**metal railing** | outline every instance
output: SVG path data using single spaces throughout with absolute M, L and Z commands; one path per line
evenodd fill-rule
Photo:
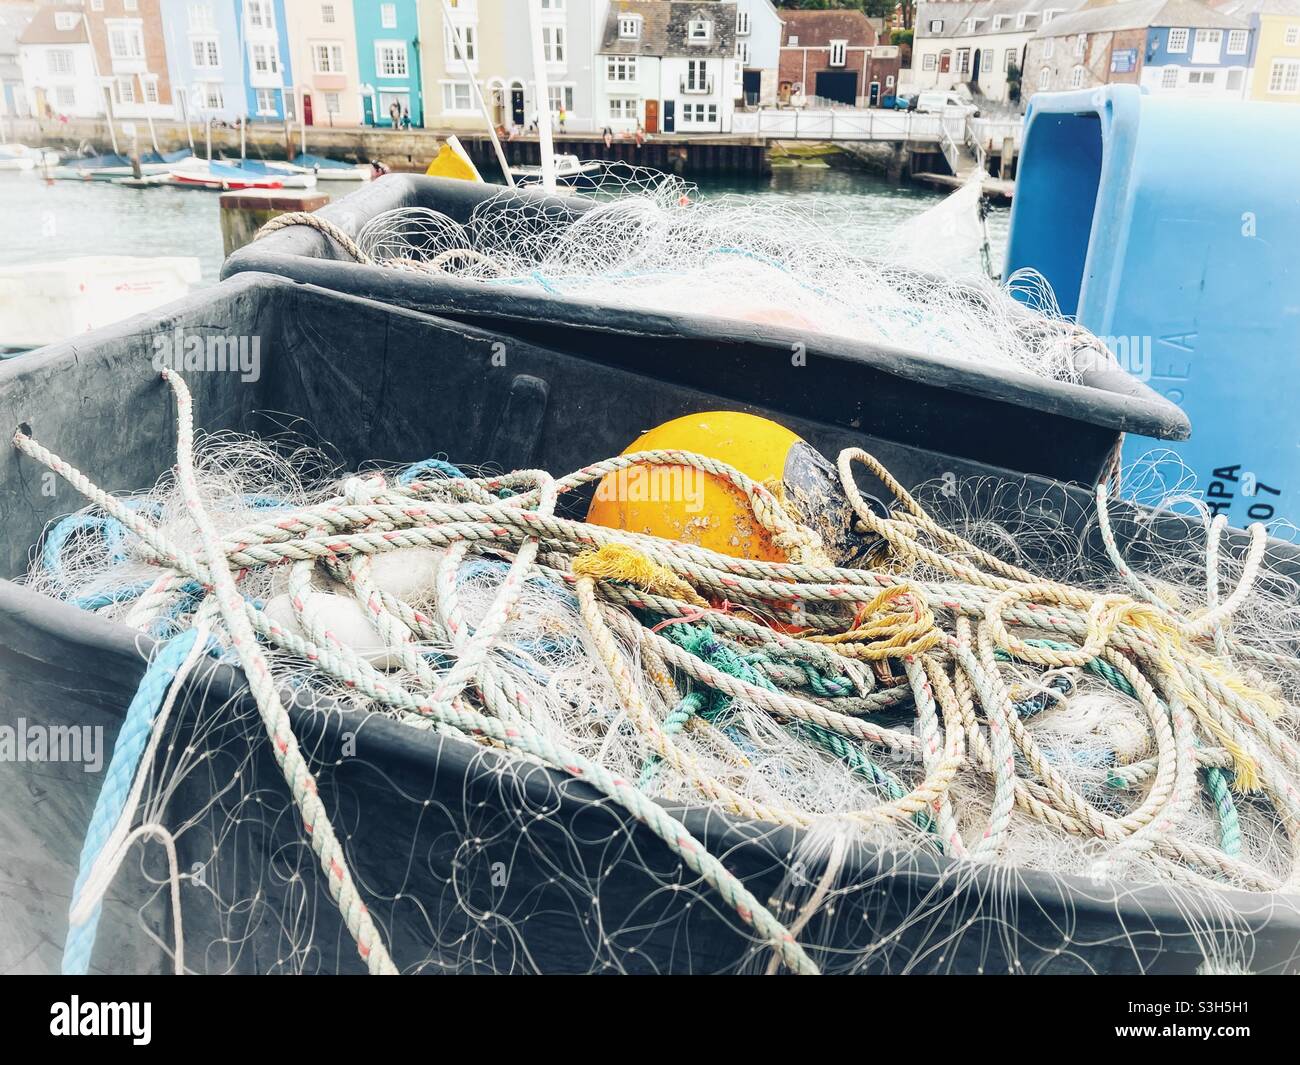
M 714 78 L 710 76 L 703 79 L 682 76 L 680 80 L 680 91 L 685 94 L 713 94 Z
M 811 139 L 845 141 L 923 141 L 933 143 L 939 141 L 943 129 L 941 116 L 880 109 L 840 109 L 810 110 L 760 108 L 756 111 L 733 113 L 732 133 L 778 139 Z

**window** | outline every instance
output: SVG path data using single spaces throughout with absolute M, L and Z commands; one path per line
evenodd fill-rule
M 925 54 L 922 59 L 922 69 L 926 71 L 932 71 L 936 69 L 936 56 L 933 54 Z
M 209 84 L 200 87 L 200 98 L 204 107 L 214 110 L 224 109 L 224 98 L 222 86 L 215 84 Z
M 215 28 L 212 9 L 209 3 L 191 3 L 188 9 L 188 24 L 190 32 L 212 32 Z
M 844 66 L 846 61 L 847 44 L 847 40 L 832 40 L 830 43 L 829 65 L 835 67 Z
M 565 0 L 540 0 L 540 6 L 543 11 L 563 11 L 565 7 Z
M 1062 13 L 1062 9 L 1047 9 L 1042 13 L 1041 20 L 1043 25 L 1045 25 L 1051 21 L 1058 14 Z
M 115 25 L 109 23 L 109 35 L 110 53 L 113 59 L 140 59 L 144 57 L 144 51 L 142 31 L 139 25 Z
M 1195 31 L 1194 44 L 1191 57 L 1193 63 L 1219 63 L 1223 35 L 1221 30 L 1215 29 L 1199 29 Z
M 932 34 L 940 34 L 943 32 L 944 22 L 942 19 L 931 19 L 928 25 L 928 32 Z
M 1229 32 L 1227 44 L 1227 54 L 1234 55 L 1241 55 L 1246 53 L 1248 41 L 1248 32 L 1245 30 L 1233 30 Z
M 1168 53 L 1183 53 L 1187 52 L 1189 31 L 1185 28 L 1177 28 L 1175 29 L 1170 29 L 1168 34 L 1167 49 Z
M 464 59 L 472 63 L 477 61 L 477 54 L 476 27 L 472 25 L 462 25 L 456 27 L 454 32 L 450 26 L 446 27 L 445 36 L 445 50 L 446 58 L 449 63 L 458 62 L 462 59 L 456 44 L 456 30 L 459 34 Z
M 219 68 L 221 64 L 218 39 L 214 37 L 196 37 L 191 39 L 193 66 L 197 68 Z
M 407 53 L 405 41 L 376 42 L 376 66 L 379 77 L 388 78 L 404 78 L 408 76 Z
M 134 83 L 134 79 L 130 77 L 119 77 L 114 80 L 114 93 L 117 104 L 132 104 L 136 102 Z
M 138 11 L 138 0 L 123 0 L 124 11 L 133 12 Z
M 993 24 L 993 30 L 996 32 L 1001 31 L 1006 23 L 1010 21 L 1010 15 L 999 15 L 994 17 Z
M 1038 81 L 1038 90 L 1043 91 L 1049 89 L 1051 81 L 1051 71 L 1049 67 L 1044 66 L 1039 70 Z
M 157 85 L 157 80 L 152 77 L 144 81 L 144 98 L 146 103 L 155 104 L 159 103 L 159 97 Z
M 623 16 L 619 18 L 618 26 L 620 39 L 634 40 L 640 37 L 641 17 L 638 15 L 634 16 Z
M 276 90 L 267 88 L 258 88 L 256 92 L 256 107 L 258 115 L 275 115 L 277 111 L 277 95 Z
M 552 64 L 564 64 L 566 60 L 566 48 L 565 27 L 557 25 L 542 26 L 543 48 L 546 62 Z
M 396 5 L 393 3 L 385 3 L 380 5 L 380 15 L 381 27 L 387 29 L 394 29 L 397 25 L 397 20 Z
M 1293 46 L 1300 42 L 1300 26 L 1287 26 L 1285 33 L 1285 43 L 1289 46 Z
M 261 29 L 273 29 L 275 24 L 271 0 L 246 0 L 247 19 L 250 27 Z
M 959 74 L 969 74 L 970 70 L 970 49 L 958 49 L 956 54 L 957 56 L 957 70 Z
M 1071 88 L 1081 88 L 1084 82 L 1085 68 L 1081 66 L 1077 66 L 1072 69 L 1070 84 Z
M 1074 54 L 1077 57 L 1082 57 L 1086 55 L 1088 38 L 1086 34 L 1078 34 L 1075 39 Z
M 635 81 L 638 76 L 638 59 L 634 56 L 608 56 L 607 61 L 607 80 L 617 82 Z
M 57 30 L 64 31 L 69 31 L 75 29 L 79 23 L 80 16 L 74 12 L 55 12 L 55 25 Z
M 341 44 L 314 44 L 312 50 L 314 69 L 316 73 L 343 73 L 343 49 Z
M 1244 80 L 1244 71 L 1238 68 L 1227 71 L 1226 85 L 1226 89 L 1230 91 L 1241 90 Z
M 1294 94 L 1300 87 L 1300 60 L 1275 60 L 1271 68 L 1268 89 L 1269 93 L 1283 93 Z
M 749 12 L 744 10 L 738 10 L 737 15 L 736 31 L 738 35 L 748 35 L 751 31 L 751 17 Z
M 47 52 L 47 72 L 51 75 L 64 75 L 73 73 L 73 54 L 71 50 L 57 49 L 52 49 Z
M 893 87 L 895 83 L 895 79 L 894 75 L 887 75 L 886 80 L 886 88 Z
M 260 74 L 274 74 L 279 72 L 278 51 L 275 45 L 264 43 L 252 43 L 251 48 L 253 70 Z
M 688 22 L 688 41 L 693 44 L 699 44 L 708 43 L 712 38 L 712 21 L 704 19 L 693 19 Z
M 1175 89 L 1178 85 L 1179 68 L 1176 66 L 1167 66 L 1162 70 L 1161 89 Z
M 689 103 L 682 106 L 681 121 L 686 124 L 699 123 L 713 123 L 717 121 L 718 108 L 716 104 L 705 104 L 701 103 L 693 104 Z
M 91 10 L 96 11 L 103 11 L 103 0 L 91 0 Z
M 1013 48 L 1007 48 L 1004 53 L 1004 71 L 1009 71 L 1016 64 L 1017 54 L 1017 49 Z
M 1198 82 L 1203 85 L 1211 85 L 1215 83 L 1216 79 L 1216 71 L 1204 70 L 1206 71 L 1194 71 L 1189 73 L 1189 82 L 1194 83 Z M 1199 80 L 1194 75 L 1199 74 Z
M 639 117 L 639 101 L 635 98 L 621 97 L 623 98 L 610 98 L 608 102 L 608 116 L 612 119 L 625 119 L 634 120 Z
M 549 108 L 552 114 L 556 114 L 562 109 L 567 112 L 572 112 L 574 101 L 574 87 L 570 85 L 550 85 L 548 89 Z
M 683 90 L 690 92 L 711 92 L 712 88 L 708 73 L 708 63 L 704 60 L 687 60 L 687 74 L 684 80 Z
M 76 106 L 76 98 L 75 87 L 67 85 L 59 85 L 54 87 L 55 102 L 59 107 L 66 108 L 72 108 Z
M 456 81 L 442 83 L 443 112 L 469 111 L 474 109 L 474 105 L 470 83 L 466 81 Z
M 787 42 L 787 46 L 794 47 L 799 45 L 799 39 L 798 35 L 790 35 Z
M 336 20 L 335 7 L 333 4 L 321 4 L 321 22 L 324 24 L 334 24 Z
M 1054 48 L 1055 38 L 1048 37 L 1044 43 L 1044 50 L 1043 52 L 1044 58 L 1052 58 L 1054 53 Z
M 736 50 L 736 56 L 739 62 L 742 67 L 748 66 L 750 62 L 750 46 L 748 41 L 737 41 Z
M 337 114 L 341 111 L 340 104 L 340 94 L 335 92 L 324 93 L 324 98 L 326 106 L 326 112 L 329 114 Z

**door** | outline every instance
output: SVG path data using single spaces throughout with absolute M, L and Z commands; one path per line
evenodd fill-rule
M 743 75 L 743 91 L 745 104 L 751 106 L 758 104 L 761 90 L 761 71 L 755 70 L 744 70 Z
M 304 94 L 303 99 L 303 120 L 304 124 L 310 126 L 314 124 L 313 119 L 313 104 L 312 97 L 308 94 Z
M 815 74 L 815 94 L 820 97 L 851 105 L 856 104 L 858 72 L 854 71 L 822 71 Z
M 516 87 L 511 89 L 511 108 L 512 122 L 516 125 L 522 127 L 525 123 L 525 114 L 524 91 L 522 87 Z
M 950 73 L 951 65 L 951 53 L 948 49 L 940 52 L 939 65 L 939 73 Z
M 978 83 L 982 64 L 983 49 L 974 49 L 973 64 L 971 79 L 972 82 Z
M 645 129 L 647 133 L 657 133 L 659 130 L 659 101 L 654 99 L 647 99 L 645 102 Z
M 877 81 L 871 81 L 869 88 L 869 107 L 875 107 L 879 106 L 880 92 L 880 83 Z
M 666 134 L 675 132 L 675 100 L 666 100 L 663 104 L 663 130 Z

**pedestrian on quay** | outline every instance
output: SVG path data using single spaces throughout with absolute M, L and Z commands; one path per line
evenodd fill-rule
M 395 100 L 390 104 L 389 111 L 392 127 L 395 130 L 399 129 L 401 116 L 401 107 Z

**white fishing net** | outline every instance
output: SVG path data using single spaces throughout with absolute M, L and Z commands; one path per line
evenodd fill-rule
M 369 219 L 356 238 L 366 260 L 390 268 L 471 280 L 493 288 L 625 309 L 728 319 L 779 329 L 796 338 L 825 334 L 938 358 L 1068 381 L 1079 380 L 1080 369 L 1112 363 L 1101 342 L 1059 314 L 1050 298 L 1020 302 L 1011 293 L 1045 288 L 1034 274 L 1018 274 L 1005 287 L 985 276 L 942 265 L 946 252 L 958 254 L 951 206 L 941 205 L 932 223 L 916 219 L 869 249 L 845 240 L 837 211 L 788 201 L 761 201 L 726 195 L 702 199 L 691 185 L 669 176 L 635 170 L 630 176 L 607 178 L 585 199 L 551 199 L 505 189 L 477 206 L 464 224 L 428 207 L 403 207 Z M 968 189 L 955 194 L 970 212 L 978 206 Z

